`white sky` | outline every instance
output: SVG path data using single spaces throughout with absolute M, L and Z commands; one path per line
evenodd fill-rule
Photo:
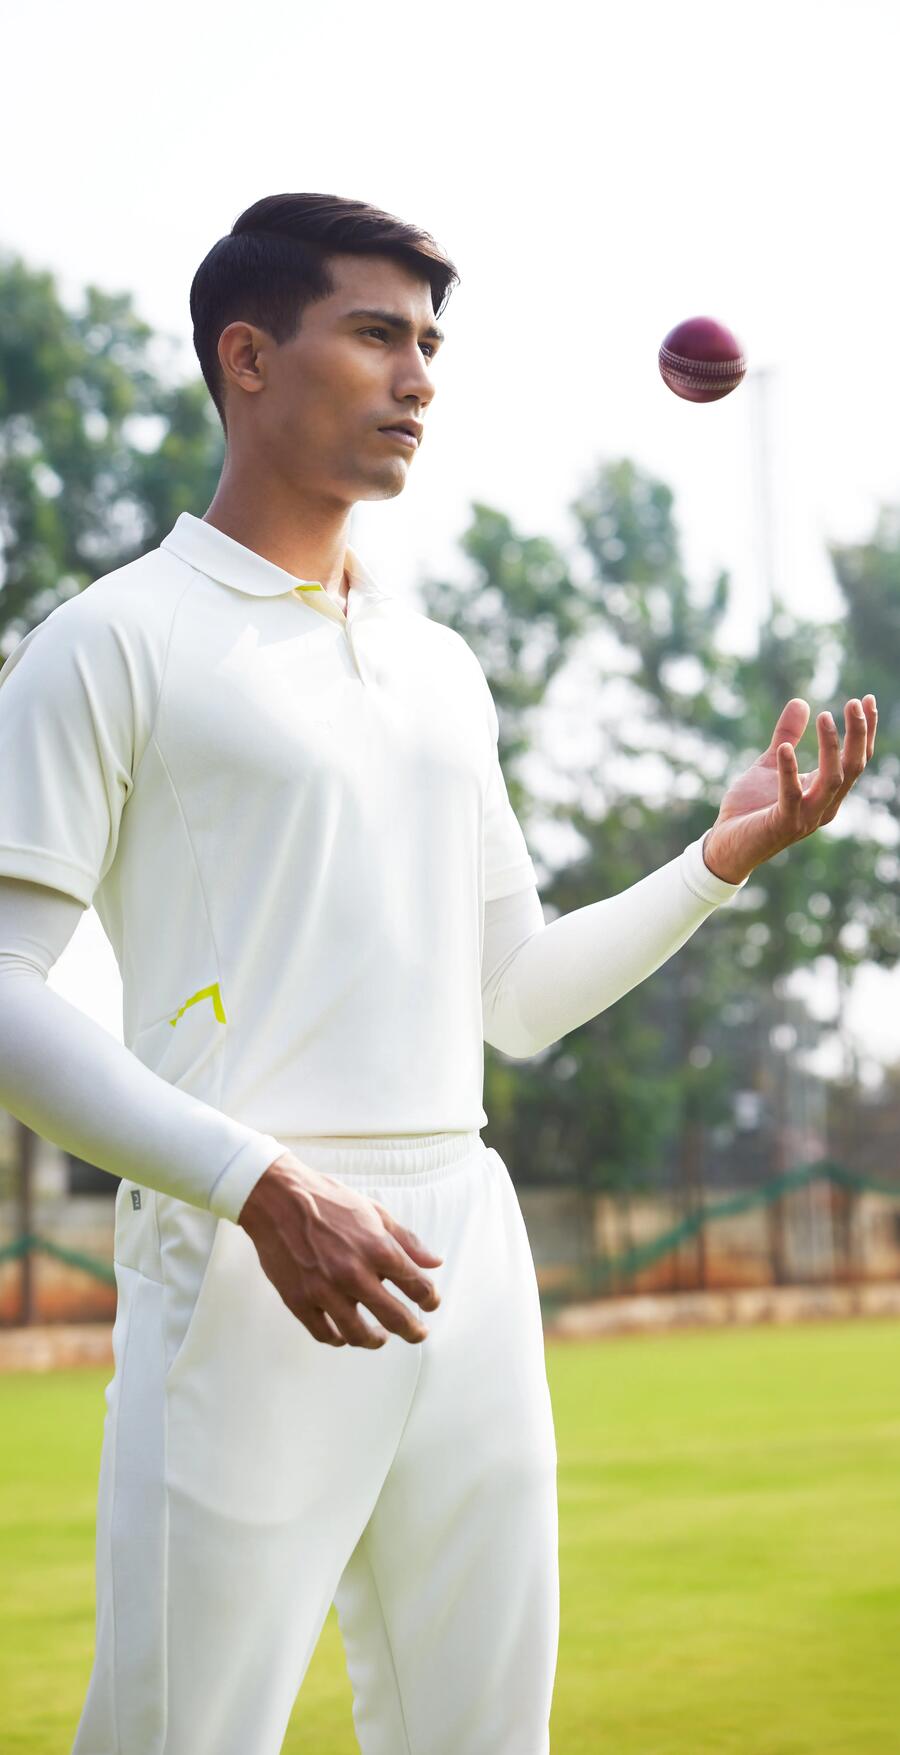
M 895 0 L 704 0 L 495 5 L 464 2 L 444 12 L 363 4 L 284 6 L 261 0 L 249 11 L 203 0 L 123 12 L 119 4 L 50 2 L 6 17 L 0 147 L 16 173 L 3 179 L 0 243 L 56 274 L 64 299 L 75 304 L 85 283 L 133 292 L 139 314 L 183 343 L 185 374 L 195 371 L 187 295 L 195 266 L 242 209 L 264 194 L 303 188 L 366 199 L 430 230 L 462 274 L 441 319 L 448 338 L 438 363 L 426 443 L 399 498 L 356 508 L 351 539 L 391 590 L 410 591 L 423 571 L 466 576 L 458 545 L 475 499 L 509 512 L 523 535 L 548 534 L 569 550 L 576 534 L 567 508 L 600 462 L 627 455 L 673 487 L 688 575 L 704 586 L 722 565 L 732 572 L 738 603 L 727 637 L 741 647 L 765 607 L 767 588 L 756 463 L 758 387 L 770 385 L 772 552 L 776 584 L 797 611 L 830 618 L 841 608 L 823 544 L 868 537 L 880 504 L 898 497 L 900 370 L 895 339 L 899 9 Z M 693 406 L 667 391 L 657 369 L 659 343 L 678 320 L 709 313 L 736 331 L 751 364 L 746 382 L 720 403 Z M 118 1036 L 122 995 L 113 956 L 91 909 L 50 979 Z M 853 1016 L 861 1047 L 876 1057 L 900 1055 L 900 977 L 872 972 L 858 982 Z M 811 701 L 811 717 L 828 705 L 841 723 L 843 702 Z

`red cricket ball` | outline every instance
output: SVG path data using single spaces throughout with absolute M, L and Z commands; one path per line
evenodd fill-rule
M 682 321 L 668 332 L 659 350 L 659 369 L 665 384 L 678 396 L 694 402 L 709 402 L 725 397 L 741 383 L 747 368 L 747 362 L 739 342 L 731 331 L 710 317 L 699 316 Z

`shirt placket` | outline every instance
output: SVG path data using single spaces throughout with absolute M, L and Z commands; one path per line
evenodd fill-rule
M 319 582 L 305 582 L 295 588 L 293 594 L 327 617 L 338 622 L 347 641 L 352 661 L 361 682 L 366 685 L 367 679 L 361 663 L 358 648 L 353 636 L 354 625 L 366 608 L 366 593 L 358 585 L 350 584 L 346 615 Z

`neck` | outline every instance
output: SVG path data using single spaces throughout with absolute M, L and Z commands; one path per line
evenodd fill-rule
M 281 494 L 270 473 L 263 479 L 241 470 L 240 475 L 226 464 L 215 494 L 203 520 L 297 578 L 319 581 L 334 600 L 344 605 L 349 587 L 346 559 L 350 511 L 344 506 L 324 508 L 320 500 L 307 499 L 293 491 Z

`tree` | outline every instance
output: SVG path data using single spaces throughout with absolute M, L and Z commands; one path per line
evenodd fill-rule
M 80 313 L 64 308 L 52 273 L 29 269 L 20 257 L 0 255 L 0 534 L 4 577 L 0 593 L 0 652 L 4 655 L 61 600 L 160 542 L 180 512 L 211 500 L 223 458 L 223 438 L 201 379 L 183 385 L 166 379 L 173 362 L 162 340 L 134 313 L 130 294 L 109 294 L 89 285 Z

